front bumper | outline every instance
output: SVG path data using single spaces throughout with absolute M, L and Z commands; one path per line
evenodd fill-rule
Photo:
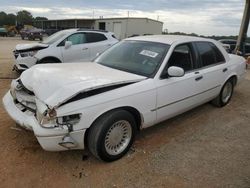
M 51 151 L 57 151 L 68 150 L 68 148 L 66 148 L 60 145 L 60 144 L 65 136 L 69 136 L 75 141 L 76 147 L 70 149 L 84 149 L 84 137 L 86 129 L 79 130 L 68 133 L 68 131 L 69 130 L 58 127 L 59 128 L 45 128 L 41 127 L 35 117 L 35 114 L 27 110 L 26 112 L 21 111 L 15 103 L 9 91 L 4 97 L 3 100 L 4 107 L 9 115 L 14 120 L 22 127 L 26 129 L 31 130 L 33 131 L 38 141 L 44 150 Z
M 25 57 L 21 57 L 20 53 L 16 59 L 15 58 L 15 63 L 14 65 L 15 69 L 19 70 L 19 71 L 21 70 L 22 71 L 27 69 L 31 67 L 37 63 L 38 61 L 38 59 L 37 58 L 33 56 L 34 57 L 29 56 Z

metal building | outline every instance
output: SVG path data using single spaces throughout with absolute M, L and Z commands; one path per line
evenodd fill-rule
M 123 39 L 131 36 L 140 35 L 162 34 L 163 24 L 164 23 L 156 20 L 145 18 L 132 18 L 128 17 L 130 18 L 113 18 L 99 19 L 95 21 L 95 29 L 101 29 L 110 31 L 115 33 L 116 37 L 119 39 Z
M 144 35 L 161 34 L 162 32 L 163 26 L 163 22 L 147 18 L 142 18 L 128 17 L 126 18 L 111 18 L 89 19 L 69 19 L 55 20 L 35 21 L 34 24 L 35 27 L 43 29 L 59 29 L 80 28 L 97 29 L 111 31 L 109 32 L 114 32 L 117 38 L 119 39 L 123 39 L 131 36 L 140 35 Z

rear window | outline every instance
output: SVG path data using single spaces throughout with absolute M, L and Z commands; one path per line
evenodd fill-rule
M 98 42 L 107 40 L 106 36 L 102 34 L 98 33 L 86 33 L 87 42 L 90 43 L 94 42 Z
M 207 66 L 219 63 L 225 62 L 224 56 L 223 55 L 220 51 L 213 43 L 209 42 L 196 42 L 196 45 L 199 52 L 202 63 L 202 67 Z

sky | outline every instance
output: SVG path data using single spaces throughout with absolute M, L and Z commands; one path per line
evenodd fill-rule
M 26 10 L 30 12 L 35 16 L 44 16 L 50 19 L 77 18 L 99 18 L 100 16 L 107 17 L 127 17 L 129 12 L 129 17 L 147 17 L 153 19 L 158 19 L 164 23 L 163 29 L 168 29 L 169 32 L 177 32 L 196 33 L 202 35 L 238 35 L 244 8 L 245 0 L 136 0 L 138 1 L 130 0 L 81 0 L 38 0 L 0 0 L 1 5 L 0 10 L 9 13 L 15 13 L 21 10 Z M 248 30 L 248 36 L 250 33 Z

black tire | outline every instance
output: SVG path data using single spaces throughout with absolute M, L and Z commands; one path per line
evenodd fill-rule
M 131 146 L 133 143 L 136 133 L 137 129 L 136 128 L 136 122 L 132 114 L 127 111 L 123 110 L 115 110 L 107 113 L 103 115 L 95 121 L 93 125 L 91 126 L 87 136 L 87 144 L 88 148 L 90 151 L 95 157 L 107 162 L 109 162 L 117 160 L 124 156 L 129 150 Z M 119 146 L 117 144 L 117 146 L 123 148 L 118 152 L 116 151 L 113 151 L 118 153 L 116 154 L 110 154 L 110 150 L 106 148 L 110 145 L 107 144 L 107 136 L 108 138 L 112 134 L 111 131 L 113 130 L 114 126 L 118 124 L 118 129 L 119 127 L 119 123 L 122 122 L 126 122 L 130 123 L 125 125 L 130 127 L 131 135 L 130 139 L 128 139 L 126 144 L 122 144 L 123 140 L 125 140 L 124 135 L 124 133 L 120 141 L 120 137 L 119 140 Z
M 223 86 L 221 90 L 219 95 L 213 100 L 210 102 L 214 105 L 218 107 L 222 107 L 228 104 L 230 101 L 232 97 L 234 88 L 234 84 L 233 79 L 229 79 Z M 225 98 L 224 99 L 223 91 L 224 93 L 225 89 L 228 89 L 225 87 L 229 87 L 230 89 L 229 95 Z
M 24 37 L 21 37 L 22 40 L 24 40 Z

